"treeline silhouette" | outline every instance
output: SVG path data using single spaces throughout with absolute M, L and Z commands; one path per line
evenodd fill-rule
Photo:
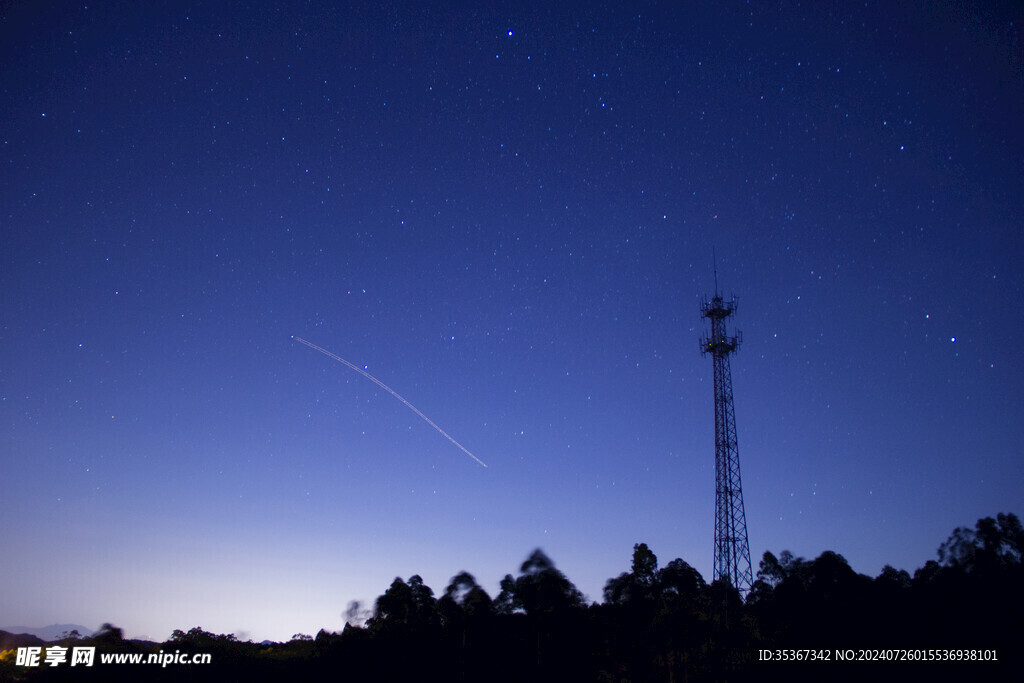
M 973 528 L 957 528 L 938 550 L 938 557 L 911 574 L 887 566 L 874 579 L 855 572 L 841 555 L 828 550 L 812 560 L 766 551 L 746 601 L 726 582 L 707 584 L 701 574 L 680 558 L 662 565 L 644 542 L 634 545 L 630 569 L 606 582 L 602 603 L 588 604 L 582 594 L 539 548 L 528 556 L 516 576 L 506 575 L 493 599 L 467 571 L 456 575 L 438 595 L 417 575 L 395 579 L 375 603 L 364 623 L 349 624 L 340 632 L 321 631 L 314 636 L 296 634 L 287 644 L 256 644 L 194 628 L 158 645 L 125 641 L 117 628 L 109 625 L 91 640 L 99 652 L 155 652 L 211 653 L 212 664 L 159 667 L 97 666 L 90 670 L 64 668 L 15 669 L 5 654 L 0 676 L 109 680 L 159 676 L 193 680 L 330 679 L 360 681 L 448 680 L 453 681 L 695 681 L 787 676 L 878 678 L 896 671 L 901 677 L 922 678 L 953 668 L 963 676 L 1024 679 L 1019 652 L 1024 641 L 1024 531 L 1016 514 L 980 519 Z M 999 661 L 837 663 L 834 651 L 869 648 L 995 650 Z M 760 652 L 792 649 L 827 649 L 832 662 L 765 662 Z M 358 622 L 359 605 L 350 605 L 349 616 Z

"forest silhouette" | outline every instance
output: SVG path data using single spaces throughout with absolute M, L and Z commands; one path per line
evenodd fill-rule
M 937 557 L 911 574 L 887 565 L 874 579 L 855 572 L 840 554 L 828 550 L 812 560 L 766 551 L 746 601 L 726 582 L 709 583 L 682 558 L 663 565 L 645 542 L 634 545 L 630 570 L 606 581 L 602 602 L 591 604 L 541 549 L 533 550 L 514 575 L 505 575 L 493 599 L 468 572 L 458 573 L 438 595 L 417 575 L 394 579 L 368 612 L 355 602 L 348 609 L 349 622 L 340 633 L 321 630 L 314 636 L 297 634 L 287 643 L 257 644 L 196 628 L 175 631 L 169 640 L 159 644 L 125 640 L 119 628 L 107 624 L 92 638 L 62 641 L 64 645 L 95 645 L 98 652 L 154 652 L 211 653 L 211 664 L 167 666 L 17 667 L 11 649 L 0 655 L 0 680 L 279 680 L 408 681 L 421 679 L 455 681 L 694 681 L 789 677 L 822 679 L 936 676 L 953 670 L 958 676 L 1023 680 L 1020 651 L 1024 638 L 1022 583 L 1024 576 L 1024 531 L 1016 514 L 979 519 L 974 528 L 958 527 L 938 549 Z M 868 652 L 880 648 L 927 651 L 970 650 L 994 651 L 998 661 L 837 661 L 837 651 Z M 828 652 L 828 661 L 779 661 L 783 652 Z

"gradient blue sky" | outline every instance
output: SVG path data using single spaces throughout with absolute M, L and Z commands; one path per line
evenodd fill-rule
M 469 570 L 490 593 L 539 545 L 592 601 L 629 563 L 634 542 L 647 542 L 663 563 L 680 556 L 711 580 L 714 452 L 711 360 L 699 354 L 700 301 L 713 292 L 712 249 L 723 294 L 737 294 L 744 343 L 731 364 L 752 561 L 768 550 L 812 557 L 829 548 L 872 577 L 887 563 L 913 572 L 955 528 L 996 512 L 1024 512 L 1024 420 L 1021 201 L 1024 191 L 1022 10 L 1013 3 L 662 3 L 456 4 L 186 3 L 8 3 L 0 14 L 1 161 L 0 495 L 0 614 L 7 625 L 114 622 L 130 635 L 160 639 L 193 626 L 260 639 L 341 628 L 349 600 L 371 602 L 397 577 L 419 573 L 438 594 L 458 571 Z M 386 392 L 344 366 L 292 340 L 295 334 L 367 368 L 490 466 L 482 468 Z

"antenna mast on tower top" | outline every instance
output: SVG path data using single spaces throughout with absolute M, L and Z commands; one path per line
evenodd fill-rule
M 717 259 L 715 253 L 715 248 L 713 245 L 713 267 L 715 287 L 715 295 L 717 296 L 719 291 L 718 287 L 717 266 Z

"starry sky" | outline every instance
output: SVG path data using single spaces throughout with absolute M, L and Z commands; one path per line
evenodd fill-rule
M 744 494 L 753 567 L 766 550 L 812 557 L 833 549 L 871 577 L 888 564 L 914 572 L 955 528 L 999 512 L 1024 512 L 1024 363 L 1021 359 L 1024 165 L 1024 12 L 1012 3 L 724 3 L 6 3 L 0 14 L 0 228 L 0 538 L 0 613 L 7 624 L 116 623 L 129 635 L 160 639 L 193 626 L 259 640 L 341 628 L 349 600 L 370 604 L 396 577 L 419 573 L 437 594 L 463 569 L 490 592 L 538 546 L 594 602 L 608 579 L 628 569 L 634 542 L 647 542 L 663 563 L 680 556 L 712 580 L 714 449 L 711 359 L 700 355 L 701 301 L 718 289 L 739 302 L 729 328 L 744 335 L 731 364 Z M 380 379 L 487 465 L 484 469 L 376 383 L 293 338 L 317 344 Z

